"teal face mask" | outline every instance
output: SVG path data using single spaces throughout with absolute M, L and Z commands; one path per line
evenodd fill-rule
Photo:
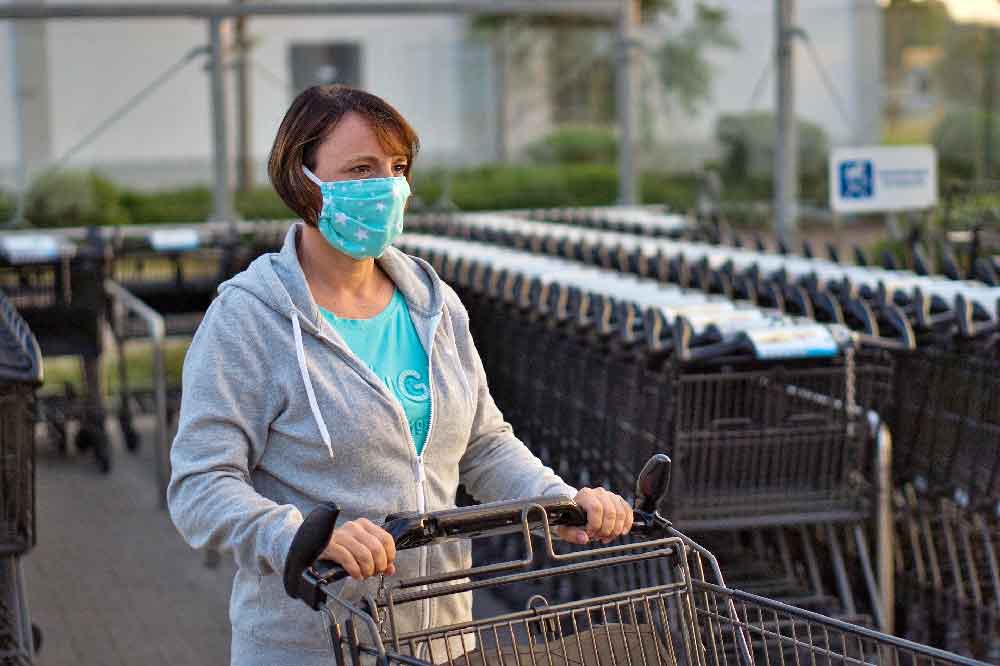
M 318 185 L 322 193 L 323 205 L 319 215 L 318 228 L 329 243 L 335 248 L 358 260 L 367 258 L 380 257 L 403 230 L 403 217 L 405 204 L 411 192 L 405 177 L 374 178 L 344 181 L 323 182 L 310 170 L 303 165 L 303 171 L 308 178 Z

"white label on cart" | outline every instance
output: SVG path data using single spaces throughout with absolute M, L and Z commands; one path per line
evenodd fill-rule
M 172 252 L 192 250 L 199 248 L 199 237 L 197 231 L 193 229 L 166 229 L 152 231 L 149 237 L 149 242 L 152 248 L 159 252 Z
M 838 345 L 828 330 L 821 325 L 803 325 L 791 327 L 783 326 L 745 331 L 753 346 L 757 357 L 761 359 L 825 357 L 835 356 L 838 352 Z
M 50 261 L 60 256 L 61 243 L 58 238 L 50 235 L 36 234 L 19 234 L 2 237 L 2 251 L 11 263 L 26 263 Z

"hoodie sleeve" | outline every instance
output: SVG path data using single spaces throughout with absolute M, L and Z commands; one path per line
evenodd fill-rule
M 281 573 L 291 541 L 303 518 L 296 506 L 278 504 L 258 493 L 251 484 L 251 470 L 264 451 L 270 425 L 280 408 L 275 391 L 269 390 L 268 357 L 259 318 L 252 313 L 262 305 L 251 295 L 238 289 L 227 289 L 212 303 L 196 333 L 184 361 L 179 426 L 171 448 L 171 477 L 167 496 L 170 515 L 179 532 L 192 547 L 233 551 L 239 566 L 262 574 Z
M 470 438 L 460 464 L 460 479 L 472 496 L 483 502 L 544 496 L 562 496 L 575 497 L 577 490 L 566 483 L 548 467 L 543 464 L 513 432 L 511 425 L 505 420 L 490 394 L 484 367 L 469 330 L 468 314 L 458 297 L 450 287 L 445 286 L 446 298 L 453 323 L 457 344 L 471 375 L 470 384 L 476 395 L 476 408 Z

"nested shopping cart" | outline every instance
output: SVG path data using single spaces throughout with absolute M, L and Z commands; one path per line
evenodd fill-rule
M 38 402 L 39 412 L 58 448 L 65 450 L 68 444 L 69 423 L 79 423 L 73 442 L 78 450 L 93 450 L 98 469 L 107 473 L 111 466 L 110 441 L 105 428 L 101 377 L 99 362 L 103 349 L 102 329 L 106 305 L 103 283 L 110 256 L 99 230 L 43 233 L 10 233 L 0 239 L 0 288 L 30 327 L 45 356 L 74 356 L 80 360 L 83 395 L 67 384 L 63 393 L 46 395 Z
M 526 556 L 523 560 L 486 565 L 438 576 L 383 582 L 377 593 L 359 601 L 339 598 L 337 581 L 346 576 L 340 568 L 316 561 L 332 532 L 338 513 L 335 505 L 321 505 L 308 516 L 293 541 L 284 575 L 287 593 L 328 617 L 331 641 L 331 663 L 421 666 L 446 663 L 450 666 L 555 666 L 583 664 L 595 666 L 705 666 L 771 664 L 882 665 L 983 664 L 974 660 L 860 627 L 727 587 L 713 554 L 673 528 L 656 507 L 669 482 L 669 458 L 659 453 L 650 460 L 639 475 L 634 500 L 635 526 L 629 540 L 621 545 L 556 553 L 550 531 L 557 526 L 585 524 L 586 516 L 571 500 L 544 498 L 389 518 L 384 528 L 396 539 L 397 548 L 431 547 L 445 541 L 514 531 L 522 535 Z M 572 601 L 552 604 L 540 593 L 529 599 L 526 610 L 404 633 L 397 622 L 414 604 L 432 598 L 524 582 L 540 583 L 552 579 L 569 581 L 581 593 Z M 530 568 L 536 558 L 531 533 L 544 544 L 545 566 Z
M 35 545 L 36 534 L 35 495 L 35 454 L 34 439 L 35 393 L 42 380 L 41 353 L 36 339 L 9 299 L 0 292 L 0 664 L 7 666 L 24 666 L 29 664 L 36 640 L 40 639 L 40 634 L 30 625 L 21 557 Z

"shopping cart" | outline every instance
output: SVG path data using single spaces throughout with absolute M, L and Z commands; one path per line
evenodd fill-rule
M 646 464 L 637 481 L 634 502 L 635 528 L 626 544 L 556 554 L 550 529 L 562 525 L 583 525 L 587 518 L 571 500 L 544 498 L 390 518 L 385 526 L 400 548 L 429 546 L 449 540 L 520 532 L 526 553 L 525 560 L 486 565 L 442 576 L 387 582 L 357 605 L 338 597 L 336 581 L 346 576 L 342 569 L 316 561 L 330 538 L 339 510 L 333 505 L 321 505 L 309 515 L 294 538 L 284 576 L 287 594 L 328 615 L 334 663 L 422 666 L 445 663 L 451 666 L 524 666 L 584 664 L 598 666 L 806 664 L 969 665 L 983 663 L 819 615 L 759 596 L 728 588 L 713 554 L 672 527 L 656 508 L 669 482 L 669 458 L 659 453 Z M 524 611 L 405 633 L 398 630 L 396 619 L 408 611 L 408 605 L 431 598 L 529 581 L 537 583 L 555 578 L 578 583 L 599 578 L 605 586 L 579 585 L 575 589 L 597 589 L 597 596 L 582 595 L 571 602 L 552 604 L 542 595 L 533 595 Z M 543 540 L 548 567 L 529 569 L 535 559 L 531 532 Z
M 67 384 L 63 393 L 44 395 L 38 404 L 41 420 L 46 423 L 56 446 L 64 451 L 68 444 L 69 423 L 77 422 L 79 427 L 72 441 L 77 449 L 93 451 L 98 468 L 105 473 L 111 469 L 111 445 L 104 423 L 103 390 L 99 362 L 103 349 L 102 327 L 107 303 L 103 287 L 110 256 L 100 232 L 92 230 L 75 234 L 59 232 L 5 234 L 0 240 L 0 288 L 32 330 L 44 356 L 74 356 L 80 359 L 83 395 Z
M 9 299 L 0 292 L 0 664 L 7 666 L 24 666 L 28 664 L 36 643 L 40 641 L 40 632 L 30 624 L 21 557 L 34 546 L 36 538 L 35 487 L 35 431 L 36 391 L 42 380 L 42 364 L 39 346 L 34 336 Z

